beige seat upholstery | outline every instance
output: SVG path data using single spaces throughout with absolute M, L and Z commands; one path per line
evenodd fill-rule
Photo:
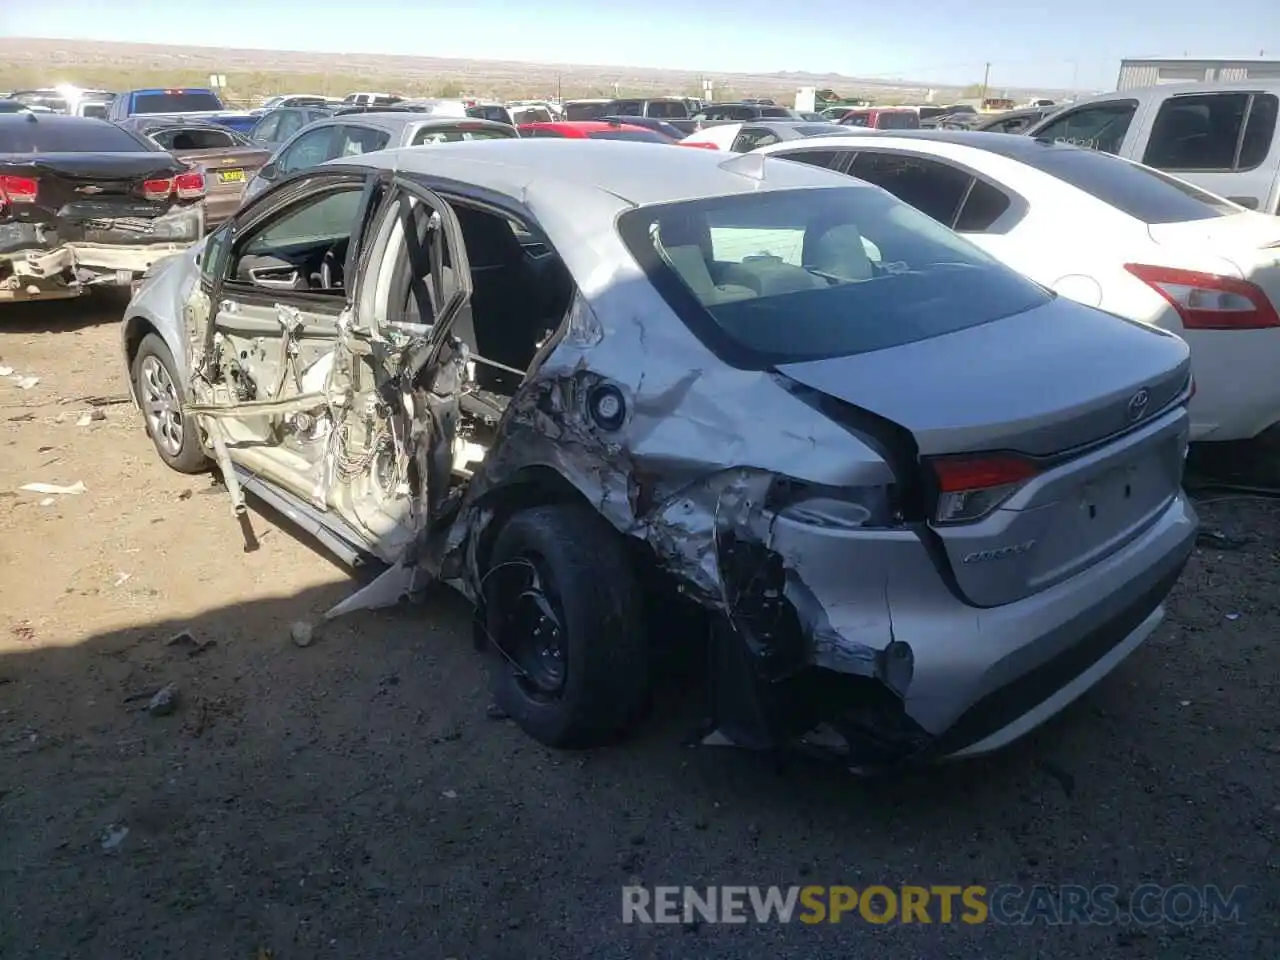
M 707 304 L 727 302 L 755 297 L 756 293 L 751 288 L 732 284 L 716 285 L 700 249 L 695 245 L 664 247 L 662 251 L 667 260 L 702 303 Z
M 874 277 L 874 267 L 866 251 L 861 234 L 855 225 L 846 223 L 832 227 L 821 235 L 813 245 L 809 267 L 846 281 L 861 281 Z

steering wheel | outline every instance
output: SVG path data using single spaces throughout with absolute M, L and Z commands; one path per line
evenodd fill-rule
M 334 280 L 335 270 L 341 275 L 341 265 L 339 261 L 338 252 L 344 241 L 340 240 L 333 243 L 326 251 L 322 259 L 320 274 L 321 288 L 327 290 L 335 289 Z

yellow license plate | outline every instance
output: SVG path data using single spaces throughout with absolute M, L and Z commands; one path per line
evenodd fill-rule
M 219 182 L 223 183 L 243 182 L 245 178 L 243 169 L 232 169 L 230 170 L 222 170 L 218 171 Z

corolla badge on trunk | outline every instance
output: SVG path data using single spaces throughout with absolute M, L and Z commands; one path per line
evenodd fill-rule
M 1127 408 L 1128 418 L 1130 422 L 1135 422 L 1143 417 L 1146 411 L 1150 400 L 1150 394 L 1148 388 L 1142 388 L 1130 398 Z
M 1023 555 L 1032 549 L 1036 542 L 1035 538 L 1026 541 L 1002 547 L 971 552 L 962 557 L 962 564 L 1000 560 Z
M 77 192 L 89 195 L 95 195 L 103 192 L 103 188 L 90 184 L 77 187 Z

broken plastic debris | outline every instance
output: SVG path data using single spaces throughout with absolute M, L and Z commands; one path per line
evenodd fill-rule
M 1226 619 L 1230 621 L 1234 621 L 1240 618 L 1241 614 L 1237 612 L 1230 612 L 1226 614 Z
M 11 376 L 14 372 L 12 367 L 0 365 L 0 376 L 7 377 Z
M 106 419 L 106 415 L 101 409 L 96 409 L 83 413 L 78 419 L 76 425 L 82 427 L 90 425 L 93 421 L 101 421 Z
M 112 825 L 104 835 L 101 844 L 102 849 L 107 852 L 112 852 L 116 850 L 128 836 L 129 830 L 127 826 L 120 826 Z
M 457 799 L 458 795 L 456 791 L 451 789 L 447 789 L 442 792 L 442 796 L 448 799 Z
M 1180 707 L 1187 707 L 1191 705 L 1192 701 L 1188 700 L 1180 700 Z
M 18 489 L 29 492 L 54 495 L 79 495 L 85 493 L 87 489 L 81 480 L 69 486 L 38 482 L 28 483 Z
M 19 389 L 26 390 L 31 389 L 40 382 L 40 378 L 36 376 L 30 376 L 12 375 L 11 379 Z
M 150 715 L 157 717 L 166 716 L 173 713 L 177 706 L 179 695 L 175 684 L 169 683 L 154 694 L 148 702 L 147 710 Z
M 47 507 L 53 505 L 57 500 L 53 497 L 46 497 L 39 501 L 39 506 L 43 507 Z

